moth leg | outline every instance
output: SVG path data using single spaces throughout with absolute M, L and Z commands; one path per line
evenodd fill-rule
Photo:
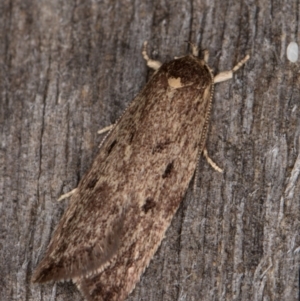
M 143 45 L 143 48 L 142 53 L 143 57 L 146 61 L 147 62 L 147 66 L 155 70 L 157 70 L 161 67 L 162 63 L 158 61 L 150 59 L 147 53 L 147 46 L 148 42 L 146 40 Z
M 71 191 L 60 196 L 58 200 L 57 200 L 58 202 L 70 197 L 77 191 L 77 188 L 76 188 L 72 190 Z
M 74 189 L 69 192 L 64 194 L 59 197 L 58 202 L 62 201 L 63 200 L 72 196 L 77 190 L 77 188 Z M 114 126 L 116 124 L 112 124 L 112 125 L 106 127 L 98 131 L 97 133 L 100 134 L 104 133 L 111 130 Z
M 220 168 L 208 155 L 208 153 L 206 147 L 203 150 L 203 154 L 209 164 L 212 168 L 221 173 L 223 173 L 223 169 Z M 198 179 L 199 169 L 200 169 L 199 160 L 198 160 L 194 177 L 194 182 L 193 189 L 194 193 L 196 193 L 197 187 L 197 183 L 196 179 Z
M 101 148 L 103 144 L 106 140 L 106 139 L 110 133 L 113 128 L 114 128 L 117 123 L 117 122 L 113 124 L 111 124 L 111 125 L 104 128 L 100 130 L 99 129 L 97 133 L 100 134 L 102 134 L 106 132 L 108 132 L 104 138 L 101 142 L 99 146 L 99 148 Z
M 209 57 L 209 52 L 206 48 L 204 51 L 203 49 L 203 59 L 205 63 L 208 63 Z
M 221 173 L 223 173 L 223 169 L 220 168 L 208 155 L 207 149 L 205 148 L 204 147 L 203 154 L 209 164 L 209 166 L 210 164 L 212 168 Z
M 199 55 L 199 50 L 198 46 L 195 46 L 197 45 L 189 41 L 186 41 L 187 43 L 191 45 L 192 51 L 192 55 L 196 57 L 200 56 Z M 207 62 L 206 59 L 205 62 Z
M 225 71 L 221 72 L 214 77 L 214 83 L 217 83 L 231 79 L 233 77 L 233 73 L 237 71 L 239 69 L 249 60 L 250 56 L 248 54 L 244 59 L 240 61 L 237 65 L 233 67 L 234 68 L 228 71 Z
M 103 128 L 101 130 L 97 130 L 99 131 L 96 133 L 101 134 L 111 130 L 115 125 L 116 124 L 112 124 L 108 126 Z

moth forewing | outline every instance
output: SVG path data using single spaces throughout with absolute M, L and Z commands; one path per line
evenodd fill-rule
M 124 300 L 133 289 L 159 246 L 195 172 L 199 154 L 204 150 L 213 91 L 213 76 L 205 61 L 189 55 L 161 65 L 152 61 L 147 63 L 158 69 L 144 88 L 135 98 L 102 144 L 100 151 L 87 174 L 83 177 L 71 199 L 69 206 L 56 229 L 45 256 L 33 275 L 34 282 L 73 278 L 87 300 Z M 150 60 L 143 50 L 144 57 Z

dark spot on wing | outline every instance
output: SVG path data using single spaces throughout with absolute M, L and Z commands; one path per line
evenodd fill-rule
M 114 140 L 108 148 L 107 151 L 109 155 L 116 144 L 118 142 L 116 141 L 118 140 Z
M 172 142 L 169 139 L 168 140 L 160 142 L 159 142 L 154 146 L 152 150 L 152 154 L 156 153 L 160 153 Z
M 89 189 L 90 189 L 94 188 L 98 181 L 98 178 L 90 178 L 88 182 L 87 183 L 86 187 Z
M 154 202 L 153 198 L 149 197 L 145 200 L 145 203 L 142 208 L 142 210 L 146 213 L 150 210 L 154 208 L 156 205 L 155 200 Z
M 162 176 L 162 178 L 167 178 L 170 174 L 172 171 L 174 167 L 174 161 L 173 161 L 167 165 L 165 170 Z

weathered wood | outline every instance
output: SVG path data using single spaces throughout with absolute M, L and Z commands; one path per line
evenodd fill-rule
M 286 59 L 285 50 L 290 41 L 297 41 L 299 22 L 299 1 L 165 1 L 39 1 L 35 0 L 17 1 L 1 0 L 0 5 L 0 200 L 1 204 L 0 241 L 0 300 L 84 300 L 72 283 L 37 285 L 31 285 L 29 281 L 33 270 L 42 256 L 67 202 L 57 203 L 57 197 L 74 188 L 95 157 L 102 137 L 97 135 L 97 130 L 114 122 L 145 83 L 150 74 L 140 53 L 143 41 L 148 40 L 153 58 L 163 61 L 186 54 L 189 47 L 185 41 L 190 40 L 211 51 L 210 64 L 215 71 L 229 69 L 247 53 L 251 55 L 250 61 L 228 82 L 220 83 L 216 87 L 207 147 L 210 155 L 224 170 L 224 174 L 217 173 L 201 158 L 204 172 L 199 175 L 197 197 L 189 190 L 158 252 L 128 300 L 298 300 L 299 242 L 300 211 L 299 206 L 300 139 L 300 82 L 299 63 L 292 64 Z

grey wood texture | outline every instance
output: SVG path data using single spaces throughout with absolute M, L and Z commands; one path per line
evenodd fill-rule
M 216 85 L 207 146 L 211 158 L 225 170 L 223 174 L 216 172 L 201 157 L 197 194 L 193 195 L 192 184 L 158 251 L 128 300 L 170 301 L 233 300 L 298 300 L 299 288 L 300 213 L 299 209 L 300 135 L 300 82 L 299 63 L 290 63 L 286 57 L 286 47 L 290 41 L 299 42 L 299 0 L 274 1 L 229 0 L 219 1 L 185 1 L 157 0 L 153 1 L 79 0 L 75 1 L 1 0 L 0 5 L 0 264 L 0 290 L 1 300 L 67 301 L 84 299 L 71 282 L 33 286 L 29 281 L 33 270 L 42 258 L 53 232 L 68 202 L 55 202 L 60 195 L 73 189 L 91 164 L 103 136 L 97 135 L 97 130 L 114 122 L 146 82 L 151 74 L 140 53 L 144 39 L 149 41 L 149 52 L 154 59 L 166 61 L 189 52 L 188 40 L 210 50 L 210 65 L 216 72 L 229 69 L 247 54 L 251 55 L 250 61 L 229 81 Z

